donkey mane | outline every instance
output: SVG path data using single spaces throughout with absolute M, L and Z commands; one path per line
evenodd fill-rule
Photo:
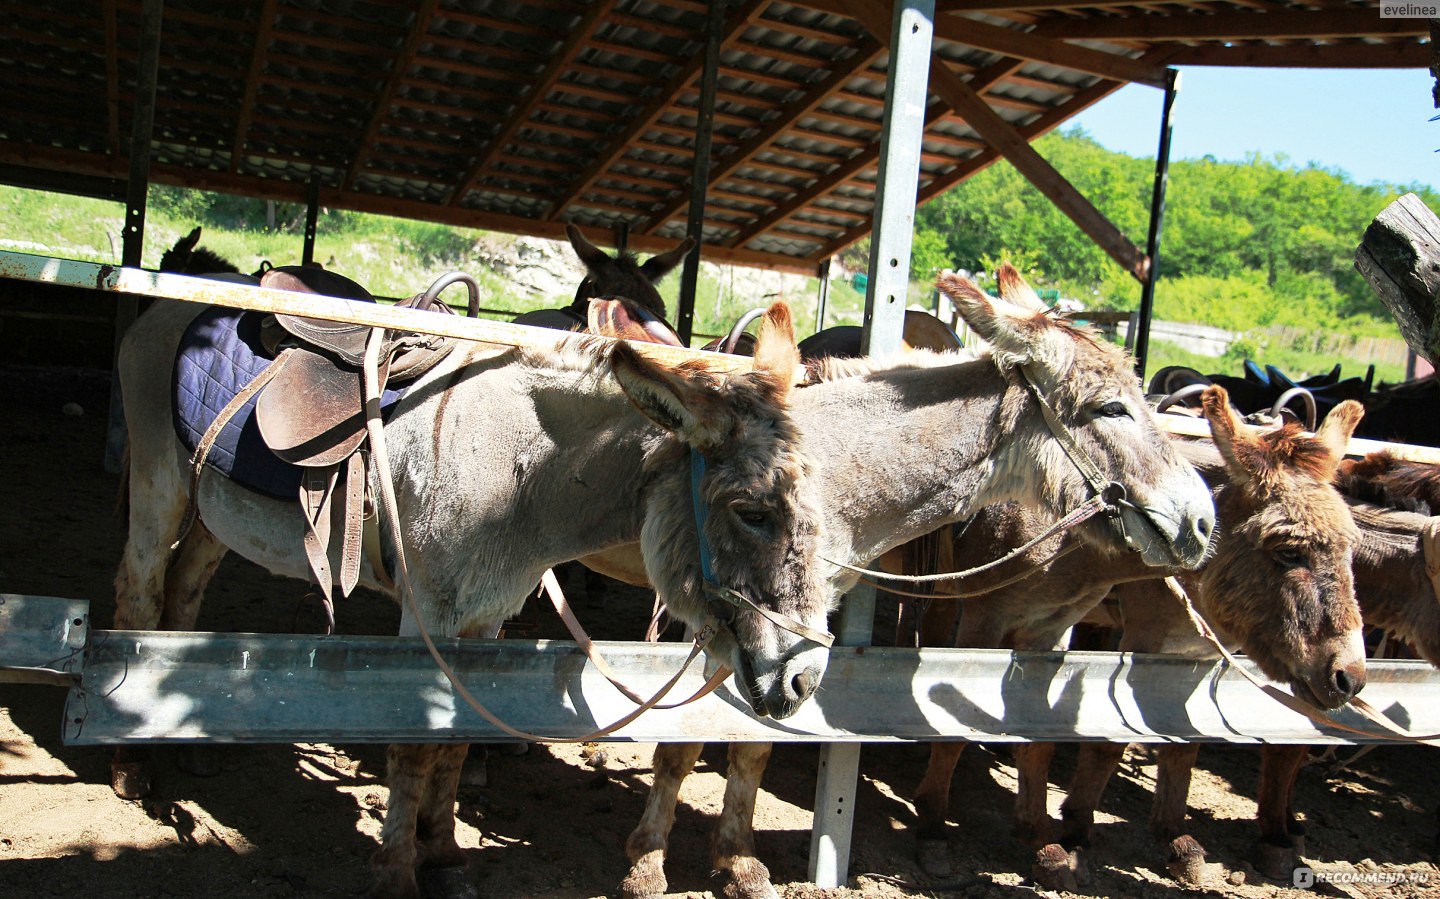
M 859 357 L 827 357 L 806 361 L 809 377 L 808 383 L 813 384 L 865 377 L 882 372 L 933 368 L 979 360 L 986 357 L 985 353 L 969 350 L 939 352 L 916 348 L 879 356 Z
M 1383 507 L 1429 515 L 1440 508 L 1440 466 L 1405 461 L 1394 456 L 1387 451 L 1380 451 L 1356 460 L 1347 459 L 1341 462 L 1335 478 L 1336 487 L 1348 496 Z

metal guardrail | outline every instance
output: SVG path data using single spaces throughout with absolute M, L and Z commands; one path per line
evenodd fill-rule
M 274 743 L 299 742 L 462 742 L 505 739 L 456 695 L 418 639 L 401 637 L 277 635 L 88 630 L 85 602 L 6 595 L 0 607 L 0 666 L 59 663 L 54 683 L 74 682 L 65 707 L 63 738 L 68 745 L 181 742 Z M 1034 653 L 987 650 L 836 647 L 822 689 L 797 715 L 780 721 L 757 718 L 728 684 L 707 698 L 679 709 L 652 710 L 607 739 L 625 741 L 895 742 L 904 740 L 1347 743 L 1386 742 L 1324 727 L 1276 703 L 1224 663 L 1153 655 L 1094 652 Z M 468 689 L 514 727 L 557 737 L 580 737 L 634 709 L 570 641 L 451 640 L 440 646 Z M 1416 731 L 1440 732 L 1440 672 L 1424 662 L 1385 660 L 1369 665 L 1365 698 L 1397 723 Z M 601 642 L 601 652 L 637 692 L 651 693 L 684 662 L 687 645 Z M 689 696 L 704 679 L 698 665 L 675 687 L 675 696 Z M 1334 715 L 1344 725 L 1375 730 L 1357 714 L 1344 709 Z

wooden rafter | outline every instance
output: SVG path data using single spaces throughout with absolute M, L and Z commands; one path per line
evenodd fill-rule
M 118 158 L 120 151 L 120 122 L 117 25 L 117 14 L 115 0 L 105 0 L 102 10 L 104 32 L 106 41 L 105 64 L 107 121 L 107 134 L 106 145 L 111 156 Z
M 1346 8 L 1294 11 L 1277 10 L 1260 13 L 1229 11 L 1189 15 L 1143 15 L 1057 20 L 1040 24 L 1033 33 L 1066 40 L 1077 39 L 1127 40 L 1222 40 L 1226 41 L 1285 38 L 1314 40 L 1378 36 L 1427 35 L 1428 27 L 1425 19 L 1381 18 L 1376 8 Z
M 1302 44 L 1275 46 L 1261 44 L 1228 46 L 1208 45 L 1179 48 L 1171 60 L 1174 65 L 1235 66 L 1248 67 L 1367 68 L 1425 68 L 1433 62 L 1434 45 L 1417 41 L 1410 43 L 1363 44 L 1357 43 L 1323 45 L 1315 44 Z
M 244 83 L 244 96 L 237 116 L 231 147 L 229 170 L 232 174 L 238 172 L 241 162 L 245 156 L 245 143 L 258 90 L 261 76 L 265 69 L 268 47 L 275 17 L 277 0 L 265 0 L 252 35 L 253 40 L 250 65 Z
M 1112 81 L 1100 81 L 1073 96 L 1067 103 L 1021 128 L 1020 133 L 1029 141 L 1035 140 L 1057 127 L 1065 121 L 1124 86 L 1124 82 Z M 1004 158 L 995 148 L 989 148 L 958 165 L 952 171 L 922 187 L 917 196 L 917 205 L 922 205 Z M 818 263 L 866 236 L 869 230 L 868 223 L 851 229 L 824 247 L 811 260 Z
M 700 75 L 703 64 L 702 55 L 696 54 L 663 88 L 640 116 L 623 132 L 612 139 L 607 149 L 573 182 L 566 188 L 546 217 L 546 221 L 554 221 L 564 209 L 578 198 L 613 165 L 627 153 L 632 143 L 638 140 L 670 107 L 675 96 L 686 86 Z M 768 0 L 748 0 L 735 11 L 727 22 L 720 40 L 722 50 L 741 35 L 759 18 L 768 4 Z
M 1045 63 L 1106 78 L 1164 87 L 1164 69 L 1133 58 L 1069 44 L 1033 33 L 994 25 L 965 17 L 945 15 L 935 17 L 935 38 L 1009 56 Z M 873 0 L 799 0 L 804 5 L 837 15 L 872 20 L 878 15 L 888 20 L 888 14 L 874 5 Z
M 415 12 L 415 17 L 403 43 L 395 55 L 384 85 L 374 103 L 363 137 L 357 143 L 343 183 L 352 190 L 366 165 L 370 149 L 389 115 L 392 104 L 402 84 L 421 43 L 426 37 L 440 0 L 425 0 Z
M 1127 271 L 1138 279 L 1143 279 L 1149 264 L 1146 255 L 1030 145 L 1029 139 L 992 109 L 978 92 L 950 69 L 938 54 L 933 54 L 930 78 L 931 90 L 965 120 L 983 139 L 1008 160 L 1039 190 Z M 889 34 L 889 20 L 874 3 L 851 3 L 862 22 L 879 39 Z
M 828 77 L 810 87 L 805 94 L 781 112 L 774 121 L 792 124 L 817 111 L 858 73 L 869 69 L 885 51 L 877 42 L 867 38 L 861 41 L 846 64 L 835 68 Z M 779 124 L 762 131 L 730 153 L 712 163 L 708 184 L 712 187 L 721 183 L 762 152 L 771 148 L 787 128 L 787 124 Z M 689 207 L 689 197 L 682 194 L 652 217 L 641 230 L 645 233 L 652 234 L 672 218 Z

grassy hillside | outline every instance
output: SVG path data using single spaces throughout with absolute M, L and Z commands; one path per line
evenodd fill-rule
M 1195 357 L 1160 341 L 1153 344 L 1149 372 L 1168 364 L 1189 364 L 1206 371 L 1236 372 L 1247 355 L 1300 376 L 1341 362 L 1349 373 L 1362 373 L 1369 359 L 1347 357 L 1345 348 L 1322 351 L 1273 338 L 1264 329 L 1281 324 L 1344 336 L 1399 336 L 1394 322 L 1361 304 L 1335 256 L 1341 243 L 1360 237 L 1332 236 L 1345 228 L 1334 224 L 1323 239 L 1330 279 L 1293 268 L 1317 252 L 1290 245 L 1285 265 L 1273 273 L 1232 260 L 1217 274 L 1202 272 L 1194 242 L 1204 243 L 1206 218 L 1190 214 L 1191 226 L 1167 237 L 1162 279 L 1157 292 L 1156 318 L 1212 324 L 1245 334 L 1227 358 Z M 474 274 L 482 285 L 482 304 L 497 317 L 567 303 L 580 274 L 568 245 L 408 220 L 325 209 L 319 224 L 315 258 L 387 297 L 407 296 L 423 289 L 442 273 L 458 269 Z M 1053 286 L 1091 308 L 1133 309 L 1138 303 L 1139 285 L 1084 244 L 1055 236 L 1075 227 L 1041 201 L 1029 201 L 1014 171 L 998 165 L 923 209 L 917 225 L 911 304 L 929 309 L 933 274 L 926 267 L 952 266 L 991 271 L 1001 257 L 1013 258 L 1036 286 Z M 299 261 L 302 243 L 304 207 L 161 187 L 152 188 L 143 265 L 155 269 L 163 252 L 198 223 L 204 227 L 202 244 L 249 272 L 265 260 L 278 264 Z M 94 261 L 120 260 L 121 204 L 14 189 L 0 197 L 0 248 Z M 706 335 L 722 334 L 743 312 L 779 297 L 791 302 L 801 337 L 813 332 L 819 283 L 813 278 L 704 263 L 697 292 L 695 332 Z M 1113 169 L 1135 174 L 1143 161 L 1108 152 L 1073 134 L 1040 145 L 1079 183 Z M 956 242 L 956 235 L 999 226 L 1000 219 L 966 217 L 991 200 L 1013 218 L 1040 217 L 1031 231 L 1007 225 L 1012 248 L 969 258 L 980 244 Z M 859 323 L 865 298 L 846 282 L 833 281 L 825 324 Z M 501 274 L 496 267 L 537 251 L 559 272 L 534 284 L 519 274 Z M 1346 222 L 1394 193 L 1366 190 L 1346 206 Z M 1074 256 L 1067 265 L 1035 248 L 1047 239 Z M 673 310 L 678 300 L 679 273 L 667 277 L 660 290 Z M 1342 181 L 1296 172 L 1311 189 L 1332 188 Z M 1245 166 L 1263 183 L 1280 169 L 1253 160 Z M 1376 376 L 1393 381 L 1403 377 L 1402 365 L 1382 365 Z M 864 267 L 864 245 L 845 254 L 851 268 Z M 1113 186 L 1096 197 L 1102 205 L 1117 192 Z M 1014 200 L 996 201 L 997 192 L 1013 192 Z M 1126 205 L 1116 221 L 1134 219 Z M 1094 268 L 1094 277 L 1077 276 L 1087 265 Z M 1196 169 L 1214 175 L 1214 164 Z M 1121 191 L 1131 201 L 1141 194 Z

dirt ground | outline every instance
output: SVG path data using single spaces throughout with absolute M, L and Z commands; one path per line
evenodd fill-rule
M 63 690 L 52 687 L 0 685 L 0 897 L 271 896 L 348 896 L 364 891 L 386 799 L 381 746 L 317 744 L 234 747 L 221 751 L 222 774 L 207 779 L 185 775 L 160 751 L 156 794 L 142 803 L 118 800 L 108 787 L 108 753 L 98 748 L 67 748 L 59 742 Z M 865 749 L 848 888 L 826 892 L 805 884 L 817 748 L 803 745 L 776 748 L 755 817 L 759 850 L 784 897 L 1011 896 L 1037 892 L 1027 877 L 1029 853 L 1008 835 L 1014 773 L 1004 746 L 974 747 L 963 755 L 954 787 L 952 847 L 958 877 L 943 883 L 925 878 L 914 861 L 910 796 L 924 769 L 925 749 L 911 744 Z M 110 583 L 124 535 L 114 507 L 118 480 L 100 469 L 109 376 L 89 369 L 1 369 L 10 388 L 0 403 L 0 592 L 89 599 L 95 627 L 109 627 L 113 612 Z M 459 799 L 460 840 L 472 853 L 471 876 L 487 898 L 613 896 L 626 870 L 622 841 L 638 819 L 649 780 L 650 745 L 610 744 L 603 764 L 593 768 L 575 747 L 533 747 L 523 756 L 491 754 L 488 787 L 464 786 Z M 1319 869 L 1412 873 L 1428 877 L 1429 884 L 1320 886 L 1324 895 L 1440 897 L 1440 870 L 1434 866 L 1440 786 L 1433 749 L 1389 747 L 1370 752 L 1341 774 L 1318 762 L 1302 771 L 1296 801 L 1308 824 L 1308 860 Z M 1263 880 L 1247 863 L 1252 837 L 1257 753 L 1242 746 L 1206 748 L 1191 794 L 1194 831 L 1220 866 L 1204 888 L 1183 888 L 1165 874 L 1163 854 L 1144 829 L 1156 769 L 1134 748 L 1108 794 L 1086 895 L 1297 897 L 1313 892 Z M 213 582 L 200 624 L 208 630 L 317 631 L 321 614 L 300 583 L 277 579 L 232 556 Z M 721 796 L 725 748 L 713 745 L 683 788 L 668 867 L 672 896 L 717 897 L 723 885 L 710 875 L 706 839 Z M 362 594 L 339 607 L 342 632 L 392 634 L 399 616 L 387 599 Z M 1075 752 L 1061 748 L 1051 783 L 1067 783 Z M 644 615 L 633 595 L 608 600 L 634 616 Z M 558 635 L 557 626 L 537 613 L 535 635 Z M 1052 812 L 1063 795 L 1052 785 Z

